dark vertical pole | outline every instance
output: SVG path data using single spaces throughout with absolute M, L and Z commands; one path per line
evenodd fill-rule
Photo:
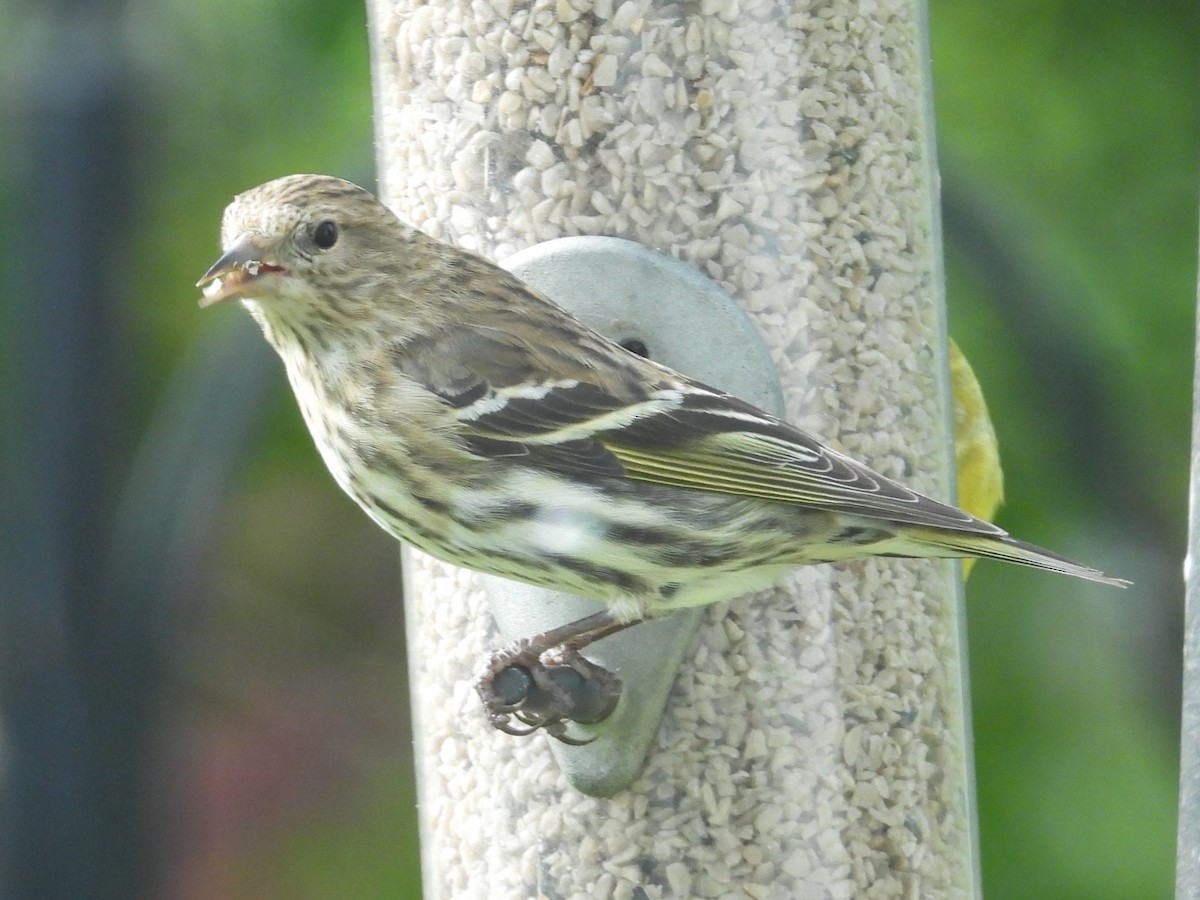
M 135 898 L 144 891 L 137 846 L 137 791 L 129 770 L 137 763 L 139 697 L 122 698 L 130 715 L 115 721 L 103 705 L 114 700 L 96 667 L 108 624 L 101 615 L 101 571 L 119 430 L 124 414 L 115 323 L 120 299 L 124 241 L 130 229 L 133 189 L 126 163 L 131 145 L 129 98 L 115 3 L 61 3 L 40 12 L 50 20 L 23 76 L 16 133 L 24 178 L 7 208 L 5 280 L 15 288 L 6 305 L 11 368 L 5 420 L 2 611 L 4 775 L 3 895 L 24 898 Z

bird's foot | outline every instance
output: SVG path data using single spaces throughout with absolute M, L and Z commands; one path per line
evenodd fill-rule
M 586 659 L 570 643 L 547 646 L 540 636 L 516 643 L 494 654 L 484 667 L 475 684 L 492 725 L 508 734 L 525 736 L 544 728 L 548 734 L 567 744 L 580 745 L 591 741 L 574 738 L 566 733 L 567 723 L 595 724 L 610 716 L 620 698 L 622 683 L 617 675 Z

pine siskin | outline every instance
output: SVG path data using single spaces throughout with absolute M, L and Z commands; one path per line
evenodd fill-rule
M 390 534 L 449 562 L 606 602 L 606 611 L 498 652 L 478 686 L 496 726 L 526 734 L 508 721 L 511 712 L 531 731 L 542 725 L 561 737 L 564 720 L 596 721 L 610 710 L 620 681 L 579 656 L 578 649 L 623 627 L 674 609 L 719 601 L 765 587 L 793 566 L 875 556 L 994 558 L 1115 585 L 1126 583 L 1010 536 L 1001 529 L 955 508 L 917 494 L 752 406 L 627 351 L 591 330 L 503 269 L 406 226 L 364 189 L 329 176 L 294 174 L 240 194 L 224 212 L 221 256 L 202 278 L 203 306 L 240 298 L 280 356 L 314 442 L 337 483 Z M 564 672 L 601 685 L 602 702 L 588 712 L 562 684 Z

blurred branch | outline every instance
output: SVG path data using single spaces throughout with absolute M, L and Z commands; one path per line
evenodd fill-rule
M 96 766 L 126 793 L 108 792 L 104 808 L 124 803 L 138 841 L 146 882 L 154 882 L 171 838 L 145 830 L 147 776 L 153 772 L 151 755 L 163 676 L 183 629 L 185 612 L 206 582 L 202 567 L 233 471 L 241 464 L 271 387 L 279 382 L 279 366 L 248 317 L 231 317 L 226 328 L 197 337 L 171 379 L 135 455 L 113 519 L 101 588 L 99 619 L 105 623 L 104 638 L 94 644 L 90 670 L 103 733 L 98 736 Z
M 1141 564 L 1137 571 L 1121 573 L 1133 578 L 1144 595 L 1157 599 L 1143 633 L 1156 647 L 1147 658 L 1159 660 L 1160 670 L 1154 673 L 1155 696 L 1174 720 L 1180 698 L 1181 669 L 1177 649 L 1182 620 L 1179 605 L 1178 560 L 1183 558 L 1182 530 L 1151 502 L 1154 472 L 1148 470 L 1120 419 L 1120 410 L 1105 387 L 1112 376 L 1089 332 L 1065 313 L 1073 304 L 1059 302 L 1058 289 L 1038 276 L 1036 263 L 1024 255 L 1011 227 L 977 198 L 943 158 L 942 214 L 947 251 L 959 253 L 985 286 L 984 297 L 994 303 L 996 313 L 1020 351 L 1022 365 L 1031 370 L 1030 381 L 1045 388 L 1037 399 L 1047 415 L 1057 421 L 1078 481 L 1092 497 L 1092 510 L 1103 514 L 1102 528 L 1129 548 L 1129 558 Z
M 1070 456 L 1078 468 L 1079 480 L 1102 491 L 1108 498 L 1102 506 L 1128 515 L 1146 530 L 1167 541 L 1174 535 L 1146 504 L 1145 474 L 1135 463 L 1137 458 L 1120 427 L 1119 415 L 1104 388 L 1108 375 L 1085 330 L 1069 321 L 1063 311 L 1072 307 L 1055 301 L 1056 288 L 1037 277 L 1033 262 L 1021 254 L 1018 243 L 1003 222 L 948 173 L 943 187 L 942 206 L 946 247 L 960 254 L 985 285 L 984 299 L 993 301 L 999 317 L 1006 321 L 1008 334 L 1021 349 L 1022 364 L 1031 370 L 1031 380 L 1046 388 L 1039 401 L 1049 415 L 1066 424 L 1061 431 L 1070 443 Z M 1098 443 L 1106 447 L 1105 453 L 1091 452 Z

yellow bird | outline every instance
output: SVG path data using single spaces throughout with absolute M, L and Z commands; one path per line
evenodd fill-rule
M 977 518 L 990 521 L 1003 501 L 1003 476 L 997 439 L 982 390 L 968 361 L 954 340 L 949 339 L 949 360 L 953 406 L 958 505 Z M 967 578 L 975 559 L 963 559 L 963 578 Z

